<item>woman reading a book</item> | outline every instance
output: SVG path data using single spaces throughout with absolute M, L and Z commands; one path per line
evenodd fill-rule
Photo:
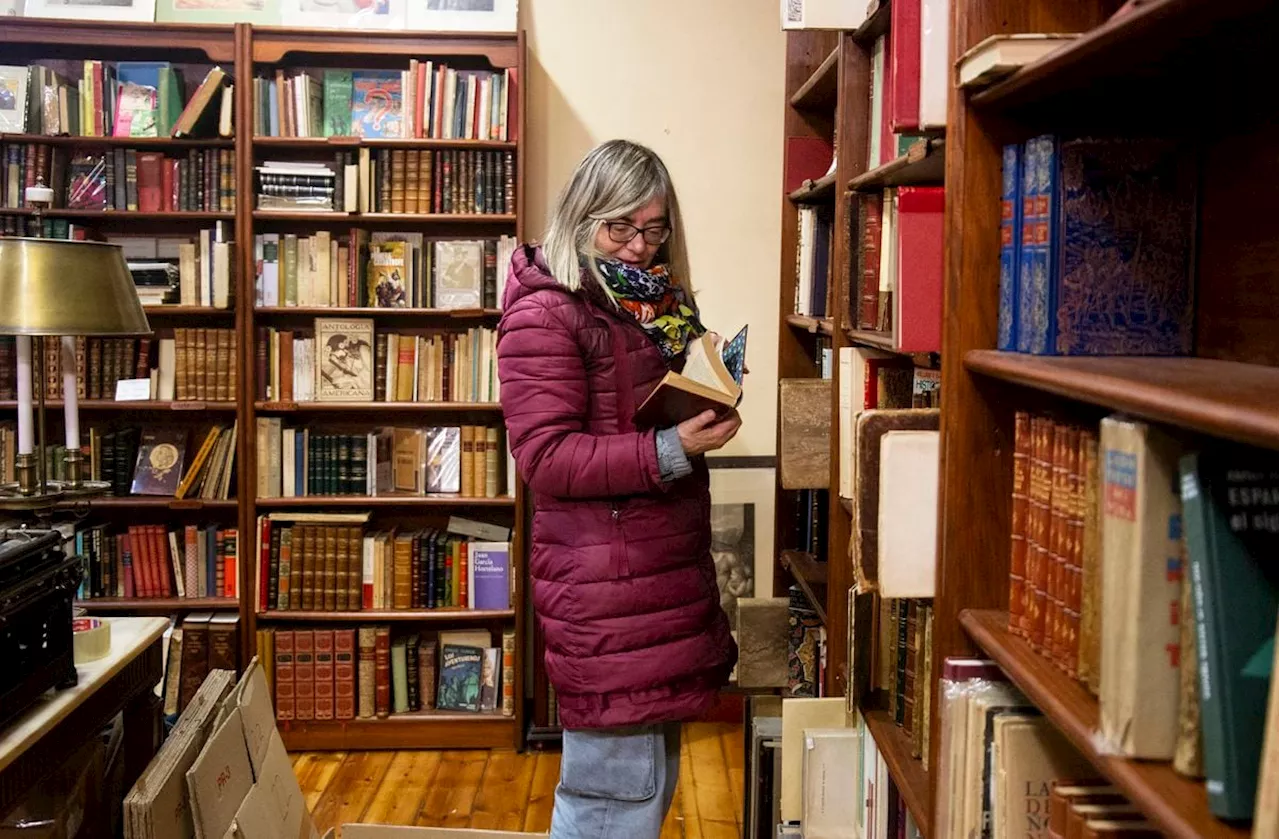
M 682 368 L 687 347 L 705 333 L 690 289 L 684 238 L 676 196 L 665 165 L 649 148 L 617 139 L 600 145 L 584 158 L 559 196 L 542 248 L 526 245 L 516 250 L 507 283 L 498 346 L 502 401 L 512 454 L 535 496 L 530 558 L 534 608 L 546 636 L 546 670 L 557 697 L 564 734 L 561 773 L 553 813 L 551 837 L 657 838 L 675 789 L 679 763 L 679 723 L 707 710 L 738 657 L 719 598 L 711 554 L 709 478 L 703 454 L 723 447 L 742 424 L 735 410 L 707 411 L 664 428 L 636 425 L 636 409 L 670 370 Z

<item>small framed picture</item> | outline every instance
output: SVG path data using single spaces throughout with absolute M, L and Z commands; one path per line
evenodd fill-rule
M 498 32 L 514 32 L 517 28 L 518 0 L 409 0 L 408 25 L 410 29 L 434 31 Z
M 304 28 L 373 29 L 384 30 L 404 29 L 406 25 L 406 0 L 280 0 L 280 16 L 282 25 Z
M 160 22 L 195 23 L 237 23 L 242 22 L 263 25 L 274 25 L 280 23 L 280 0 L 156 0 L 156 20 Z
M 737 600 L 744 597 L 771 596 L 773 588 L 773 565 L 775 469 L 766 467 L 717 467 L 715 459 L 709 458 L 710 475 L 712 556 L 715 564 L 722 605 L 733 624 L 736 620 Z
M 26 0 L 25 17 L 142 22 L 150 22 L 155 20 L 155 0 Z

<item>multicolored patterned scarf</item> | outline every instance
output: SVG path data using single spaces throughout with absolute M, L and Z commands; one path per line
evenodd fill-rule
M 683 288 L 674 282 L 666 265 L 657 265 L 645 270 L 614 260 L 597 260 L 597 266 L 605 281 L 606 291 L 619 307 L 631 314 L 657 347 L 668 363 L 682 356 L 689 341 L 705 333 L 706 329 L 701 323 L 695 306 L 689 302 Z

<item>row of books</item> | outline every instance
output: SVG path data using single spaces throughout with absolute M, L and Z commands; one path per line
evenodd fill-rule
M 255 304 L 265 306 L 475 309 L 500 307 L 508 268 L 516 244 L 513 236 L 471 239 L 429 239 L 421 233 L 352 230 L 345 236 L 322 230 L 309 235 L 266 233 L 255 235 Z
M 293 160 L 267 160 L 255 168 L 259 209 L 263 211 L 479 215 L 510 215 L 516 213 L 515 154 L 509 151 L 483 151 L 454 149 L 412 150 L 363 147 L 355 151 L 336 151 L 332 162 Z
M 1194 246 L 1197 217 L 1194 154 L 1188 146 L 1172 140 L 1041 135 L 1003 148 L 998 350 L 1048 355 L 1191 355 L 1194 336 Z
M 193 524 L 171 530 L 163 525 L 132 525 L 123 530 L 101 524 L 77 530 L 70 548 L 85 561 L 85 572 L 77 597 L 82 600 L 101 598 L 180 598 L 239 597 L 237 529 L 216 525 L 198 526 Z
M 267 675 L 275 701 L 276 718 L 282 722 L 372 719 L 433 710 L 514 715 L 515 631 L 504 630 L 501 647 L 493 647 L 488 630 L 450 630 L 437 633 L 406 631 L 386 625 L 334 629 L 329 627 L 260 630 L 258 636 L 259 659 L 267 665 Z
M 255 78 L 254 132 L 256 136 L 297 137 L 427 138 L 490 141 L 515 141 L 517 137 L 518 92 L 516 71 L 460 70 L 439 62 L 411 59 L 406 71 L 327 69 L 320 71 L 275 71 L 274 76 Z
M 238 611 L 193 611 L 179 619 L 174 619 L 165 633 L 165 644 L 162 650 L 164 677 L 162 692 L 163 712 L 167 720 L 172 721 L 184 710 L 201 687 L 209 673 L 214 670 L 228 670 L 233 674 L 239 670 L 240 622 Z
M 198 432 L 185 425 L 173 424 L 121 429 L 103 434 L 91 428 L 87 459 L 91 466 L 91 472 L 114 473 L 115 494 L 227 500 L 233 497 L 236 454 L 236 420 L 229 424 L 214 424 Z M 198 446 L 189 459 L 188 446 L 197 442 Z M 128 457 L 131 451 L 136 453 L 136 459 Z
M 940 742 L 937 772 L 938 796 L 933 835 L 947 839 L 983 834 L 1002 839 L 1028 835 L 1106 839 L 1158 839 L 1162 834 L 1119 791 L 1100 778 L 1089 760 L 1080 754 L 1054 725 L 989 660 L 949 658 L 943 662 L 939 691 Z
M 509 488 L 510 474 L 503 481 L 501 431 L 496 427 L 464 426 L 423 427 L 382 427 L 359 433 L 327 433 L 308 427 L 284 427 L 280 417 L 258 417 L 257 421 L 258 496 L 266 498 L 324 496 L 417 496 L 447 494 L 470 498 L 498 498 Z
M 171 338 L 99 338 L 80 336 L 76 338 L 76 389 L 78 398 L 114 400 L 119 382 L 131 380 L 150 380 L 149 398 L 164 401 L 189 401 L 234 402 L 237 384 L 236 364 L 237 338 L 235 330 L 212 328 L 175 328 Z M 0 399 L 17 399 L 16 345 L 13 337 L 0 337 Z M 45 349 L 45 398 L 54 400 L 63 398 L 65 385 L 61 363 L 60 343 L 48 340 Z
M 0 158 L 4 163 L 0 185 L 0 209 L 22 209 L 30 206 L 24 191 L 39 182 L 53 190 L 52 208 L 73 210 L 158 212 L 234 212 L 236 208 L 233 149 L 191 149 L 180 155 L 142 149 L 118 148 L 104 151 L 31 142 L 7 142 L 0 145 Z
M 1252 812 L 1270 675 L 1268 671 L 1277 607 L 1273 560 L 1280 545 L 1280 505 L 1275 464 L 1262 462 L 1255 451 L 1225 444 L 1205 446 L 1125 416 L 1106 416 L 1097 430 L 1047 416 L 1018 412 L 1015 423 L 1015 462 L 1010 574 L 1010 629 L 1099 696 L 1101 738 L 1120 754 L 1141 759 L 1173 761 L 1175 769 L 1193 777 L 1205 776 L 1211 812 L 1225 819 L 1248 818 Z
M 439 529 L 366 530 L 369 514 L 316 514 L 305 517 L 287 514 L 259 516 L 259 608 L 265 611 L 330 611 L 464 609 L 503 610 L 512 608 L 514 584 L 509 542 L 482 541 Z
M 189 136 L 198 130 L 207 136 L 231 136 L 234 96 L 232 86 L 223 84 L 228 75 L 219 67 L 209 69 L 189 95 L 183 69 L 168 62 L 120 62 L 51 60 L 27 66 L 0 66 L 0 86 L 13 95 L 13 106 L 0 109 L 0 133 L 94 137 L 152 137 Z
M 496 357 L 496 330 L 478 327 L 464 331 L 436 332 L 422 335 L 380 331 L 374 335 L 374 402 L 445 402 L 494 403 L 499 399 Z M 285 403 L 317 401 L 319 368 L 316 358 L 316 340 L 313 334 L 263 327 L 259 331 L 257 394 L 259 400 Z

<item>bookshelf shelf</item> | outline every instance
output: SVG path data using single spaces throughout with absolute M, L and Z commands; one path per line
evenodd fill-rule
M 1155 0 L 1137 6 L 1133 11 L 1088 30 L 1078 40 L 1025 67 L 1008 78 L 973 95 L 970 102 L 978 108 L 1003 109 L 1033 104 L 1040 106 L 1062 94 L 1080 93 L 1089 95 L 1151 76 L 1153 67 L 1185 71 L 1185 65 L 1176 58 L 1181 55 L 1197 55 L 1204 60 L 1206 48 L 1228 49 L 1238 58 L 1248 52 L 1237 38 L 1226 38 L 1227 30 L 1243 33 L 1249 29 L 1248 18 L 1269 16 L 1271 22 L 1275 20 L 1275 4 L 1254 0 L 1224 4 L 1206 0 Z
M 428 496 L 313 496 L 257 499 L 257 507 L 262 510 L 281 510 L 316 507 L 347 508 L 480 507 L 514 507 L 515 499 L 508 497 L 487 498 L 481 497 L 466 497 L 451 495 L 432 495 Z
M 862 330 L 846 329 L 846 336 L 852 343 L 892 352 L 898 352 L 895 348 L 892 334 L 871 330 Z
M 353 213 L 331 212 L 297 212 L 254 210 L 253 220 L 265 222 L 300 222 L 331 223 L 340 222 L 354 224 L 370 223 L 385 224 L 449 224 L 472 225 L 509 225 L 516 221 L 516 215 L 500 214 L 432 214 L 410 213 Z
M 66 19 L 18 18 L 7 20 L 0 30 L 0 43 L 31 45 L 47 50 L 50 45 L 56 45 L 64 51 L 69 47 L 78 47 L 77 54 L 91 51 L 100 55 L 133 57 L 138 50 L 172 53 L 176 51 L 195 53 L 214 63 L 233 63 L 236 58 L 235 30 L 232 25 L 135 22 L 114 22 Z
M 233 221 L 236 213 L 225 212 L 183 211 L 151 212 L 107 210 L 51 209 L 43 213 L 50 218 L 87 219 L 106 222 L 119 221 L 211 222 L 216 221 Z M 34 215 L 34 211 L 28 208 L 12 209 L 0 208 L 0 215 L 18 215 L 27 216 Z
M 942 185 L 945 171 L 945 141 L 939 138 L 917 140 L 910 146 L 907 153 L 852 179 L 847 187 L 852 191 L 874 192 L 887 187 L 917 185 Z
M 829 336 L 833 334 L 833 322 L 831 318 L 818 318 L 800 315 L 788 315 L 784 318 L 789 326 L 795 329 L 812 334 L 819 334 Z
M 143 401 L 79 400 L 78 405 L 81 411 L 108 412 L 200 412 L 235 413 L 237 409 L 236 402 L 174 401 L 147 400 Z M 0 401 L 0 410 L 16 410 L 18 402 L 11 400 Z M 46 400 L 46 408 L 61 408 L 63 404 L 62 400 Z
M 790 98 L 790 105 L 797 110 L 816 112 L 834 112 L 837 99 L 838 67 L 839 50 L 837 46 L 826 58 L 813 73 Z
M 484 56 L 496 67 L 516 67 L 523 55 L 523 36 L 515 33 L 445 32 L 429 32 L 406 30 L 384 30 L 377 33 L 377 40 L 371 42 L 366 31 L 353 32 L 273 26 L 255 26 L 250 54 L 255 63 L 276 63 L 301 56 L 335 56 L 347 60 L 349 56 L 374 54 L 385 57 L 419 58 L 425 55 Z
M 1083 686 L 1063 673 L 1048 659 L 1039 655 L 1024 641 L 1007 631 L 1008 613 L 1000 610 L 963 610 L 960 615 L 961 624 L 972 640 L 999 664 L 1012 680 L 1095 766 L 1104 775 L 1113 783 L 1163 832 L 1174 839 L 1243 839 L 1250 834 L 1247 828 L 1231 826 L 1219 821 L 1209 813 L 1204 783 L 1177 775 L 1168 763 L 1129 760 L 1103 754 L 1093 738 L 1098 727 L 1098 703 Z
M 209 319 L 222 318 L 233 318 L 236 311 L 232 308 L 223 309 L 211 307 L 176 305 L 150 305 L 142 307 L 148 318 L 159 317 L 205 318 Z
M 404 622 L 419 623 L 437 622 L 460 623 L 510 620 L 515 617 L 515 610 L 439 609 L 416 610 L 367 610 L 345 611 L 301 610 L 278 610 L 258 611 L 257 616 L 259 621 L 290 622 L 294 621 L 370 623 Z
M 199 138 L 88 136 L 13 134 L 0 134 L 0 143 L 26 143 L 65 147 L 132 148 L 145 149 L 232 148 L 235 140 L 231 138 Z
M 911 756 L 912 744 L 904 729 L 897 725 L 887 711 L 880 709 L 862 709 L 863 716 L 880 752 L 884 759 L 891 777 L 922 834 L 926 837 L 930 836 L 933 810 L 930 794 L 930 777 L 920 760 Z
M 375 414 L 412 412 L 417 413 L 486 413 L 501 412 L 501 403 L 443 402 L 293 402 L 288 403 L 272 402 L 255 402 L 255 410 L 261 413 L 307 413 L 332 414 L 371 413 Z
M 343 137 L 303 138 L 258 136 L 253 138 L 253 145 L 268 150 L 345 150 L 363 147 L 376 148 L 430 149 L 437 148 L 449 148 L 483 150 L 515 150 L 518 144 L 514 142 L 426 138 L 375 138 Z
M 227 597 L 193 598 L 171 597 L 173 598 L 98 598 L 76 601 L 76 605 L 91 614 L 163 615 L 181 611 L 235 610 L 239 608 L 239 599 Z
M 278 318 L 289 317 L 375 317 L 379 319 L 400 318 L 411 318 L 465 320 L 495 319 L 501 316 L 502 309 L 455 309 L 409 308 L 345 307 L 258 307 L 253 311 L 259 316 Z
M 97 508 L 109 510 L 159 510 L 182 511 L 220 511 L 237 509 L 238 501 L 234 499 L 178 499 L 163 497 L 127 496 L 129 497 L 100 497 L 87 500 L 62 502 L 59 506 L 65 508 L 88 507 L 91 511 Z
M 385 718 L 342 721 L 289 721 L 279 723 L 285 746 L 289 751 L 392 749 L 412 748 L 416 743 L 431 743 L 434 748 L 469 749 L 502 747 L 511 748 L 517 744 L 520 734 L 515 717 L 492 713 L 419 712 L 406 714 L 393 714 Z
M 798 189 L 789 194 L 789 199 L 796 204 L 805 204 L 828 203 L 834 199 L 835 191 L 836 173 L 832 171 L 816 181 L 810 182 L 809 186 Z
M 827 624 L 826 593 L 828 578 L 828 569 L 825 563 L 818 562 L 813 555 L 798 551 L 783 551 L 781 555 L 781 564 L 792 576 L 810 601 L 823 624 Z
M 872 0 L 875 4 L 875 8 L 870 13 L 862 25 L 852 33 L 852 38 L 855 42 L 869 47 L 880 36 L 888 32 L 890 25 L 890 0 Z
M 1045 357 L 974 349 L 964 356 L 965 367 L 971 371 L 1028 387 L 1249 444 L 1276 449 L 1280 425 L 1276 410 L 1280 380 L 1275 367 L 1197 358 L 1104 357 Z

